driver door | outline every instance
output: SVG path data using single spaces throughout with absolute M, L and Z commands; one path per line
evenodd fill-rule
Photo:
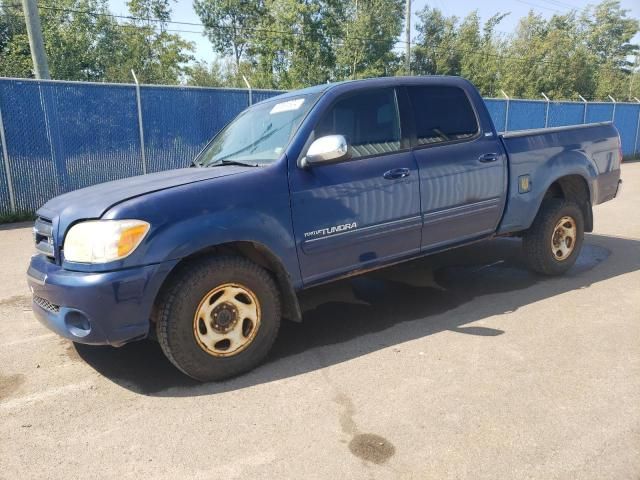
M 293 225 L 303 282 L 310 284 L 353 271 L 372 267 L 420 251 L 422 221 L 420 213 L 419 178 L 416 161 L 409 148 L 409 143 L 403 132 L 395 88 L 376 88 L 347 93 L 328 106 L 314 130 L 314 138 L 337 134 L 345 136 L 352 151 L 351 158 L 335 163 L 314 165 L 307 168 L 293 168 L 290 175 Z

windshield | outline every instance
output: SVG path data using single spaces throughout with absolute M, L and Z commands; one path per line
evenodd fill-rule
M 316 95 L 306 95 L 261 103 L 246 110 L 216 135 L 211 142 L 196 159 L 194 163 L 199 166 L 209 166 L 235 162 L 253 165 L 271 163 L 280 158 L 300 123 L 315 101 Z

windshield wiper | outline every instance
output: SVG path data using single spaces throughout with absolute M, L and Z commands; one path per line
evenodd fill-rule
M 233 165 L 251 167 L 259 167 L 259 164 L 255 163 L 246 163 L 241 161 L 233 160 L 223 159 L 219 161 L 214 163 L 208 164 L 207 167 L 221 166 L 228 165 Z

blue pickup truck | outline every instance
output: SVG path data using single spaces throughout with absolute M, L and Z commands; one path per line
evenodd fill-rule
M 278 333 L 281 318 L 302 321 L 297 292 L 305 288 L 488 238 L 500 236 L 521 236 L 525 257 L 534 271 L 547 275 L 560 275 L 575 264 L 585 233 L 593 230 L 592 206 L 615 198 L 620 185 L 621 142 L 611 122 L 498 134 L 477 90 L 465 79 L 454 77 L 397 77 L 328 84 L 288 93 L 251 106 L 218 133 L 194 160 L 191 167 L 130 178 L 86 188 L 54 198 L 38 210 L 34 230 L 37 254 L 33 256 L 27 274 L 37 318 L 50 329 L 77 343 L 119 345 L 148 337 L 156 337 L 169 360 L 185 374 L 202 381 L 219 380 L 252 369 L 266 357 Z

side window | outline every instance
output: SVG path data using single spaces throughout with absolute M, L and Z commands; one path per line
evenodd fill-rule
M 425 145 L 460 140 L 472 137 L 478 132 L 478 126 L 475 114 L 467 97 L 462 89 L 455 87 L 426 86 L 424 87 L 409 87 L 408 92 L 415 116 L 417 141 L 418 145 Z
M 323 136 L 334 134 L 344 135 L 351 146 L 353 157 L 358 157 L 388 153 L 400 150 L 401 141 L 400 124 L 397 112 L 395 95 L 393 89 L 383 89 L 363 92 L 348 96 L 334 104 L 326 113 L 315 129 L 315 137 L 319 138 Z

